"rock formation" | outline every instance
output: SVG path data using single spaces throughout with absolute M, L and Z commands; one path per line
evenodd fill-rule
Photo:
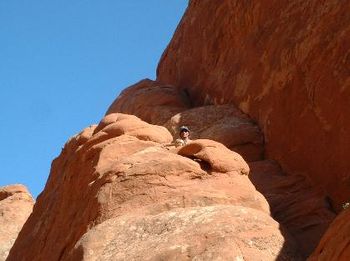
M 179 91 L 171 86 L 152 81 L 148 79 L 145 79 L 125 89 L 111 105 L 106 114 L 109 114 L 115 112 L 120 112 L 135 115 L 147 122 L 159 125 L 163 125 L 168 119 L 177 113 L 189 108 L 190 102 L 186 93 Z
M 303 176 L 299 175 L 286 175 L 276 162 L 268 160 L 264 160 L 251 163 L 250 165 L 251 171 L 249 176 L 251 181 L 255 186 L 265 197 L 269 203 L 273 217 L 282 224 L 283 224 L 299 243 L 300 248 L 300 252 L 307 256 L 314 250 L 323 234 L 334 219 L 335 215 L 330 209 L 329 202 L 322 196 L 322 192 L 312 187 L 311 183 Z
M 299 174 L 309 177 L 313 184 L 321 187 L 331 199 L 335 208 L 339 210 L 341 205 L 350 198 L 350 162 L 348 158 L 350 151 L 350 118 L 347 114 L 350 94 L 350 2 L 334 0 L 324 1 L 312 0 L 274 1 L 247 1 L 225 0 L 220 1 L 202 0 L 192 0 L 173 37 L 162 57 L 157 70 L 157 81 L 177 86 L 182 91 L 187 93 L 196 106 L 231 103 L 236 105 L 258 123 L 265 137 L 266 156 L 279 162 L 284 170 L 290 174 Z
M 345 117 L 350 89 L 348 44 L 350 26 L 348 2 L 331 0 L 324 3 L 314 0 L 272 1 L 268 2 L 224 0 L 220 1 L 192 0 L 174 36 L 159 63 L 156 81 L 145 79 L 124 90 L 109 108 L 99 124 L 88 127 L 67 142 L 58 158 L 53 161 L 50 175 L 44 190 L 37 200 L 33 212 L 21 231 L 8 257 L 9 261 L 38 260 L 304 260 L 312 253 L 309 260 L 331 260 L 335 257 L 345 261 L 349 256 L 348 211 L 343 211 L 336 219 L 332 207 L 340 211 L 340 206 L 350 198 L 349 175 L 349 117 Z M 190 125 L 192 142 L 178 149 L 171 145 L 180 125 Z M 329 229 L 319 242 L 330 223 Z
M 249 117 L 233 106 L 227 104 L 225 105 L 214 105 L 202 106 L 184 110 L 172 116 L 167 116 L 168 120 L 163 119 L 164 124 L 172 134 L 176 137 L 179 126 L 184 125 L 191 126 L 191 138 L 208 138 L 222 143 L 231 149 L 240 153 L 249 164 L 251 168 L 251 172 L 249 176 L 251 181 L 261 193 L 265 196 L 269 203 L 273 217 L 279 222 L 296 238 L 299 243 L 299 251 L 305 257 L 309 255 L 316 247 L 320 238 L 334 218 L 335 214 L 331 210 L 329 202 L 321 190 L 313 187 L 311 182 L 305 176 L 299 175 L 287 175 L 275 161 L 264 160 L 264 146 L 263 135 L 259 129 Z M 127 100 L 132 98 L 134 93 L 143 88 L 148 88 L 148 85 L 155 86 L 161 86 L 161 83 L 145 80 L 128 88 L 128 93 L 124 94 L 123 99 Z M 129 112 L 133 112 L 143 119 L 150 120 L 147 110 L 131 111 L 126 105 L 122 110 Z M 116 108 L 121 108 L 120 103 L 120 97 L 113 103 Z M 107 113 L 117 112 L 110 108 Z M 157 101 L 154 101 L 154 106 L 157 106 Z
M 298 246 L 287 230 L 270 217 L 269 205 L 248 179 L 249 167 L 240 155 L 227 149 L 224 145 L 211 140 L 197 140 L 180 149 L 165 146 L 172 141 L 172 137 L 166 128 L 146 123 L 131 115 L 113 113 L 108 115 L 97 125 L 88 128 L 68 141 L 61 154 L 53 163 L 51 173 L 45 189 L 38 199 L 32 214 L 23 228 L 15 244 L 11 250 L 8 260 L 123 260 L 127 259 L 160 260 L 188 260 L 195 258 L 210 260 L 217 258 L 255 259 L 262 257 L 266 260 L 273 260 L 277 258 L 299 260 Z
M 23 225 L 32 211 L 34 203 L 33 199 L 26 188 L 22 185 L 16 184 L 18 185 L 11 185 L 3 187 L 0 187 L 0 259 L 1 261 L 5 260 L 17 236 Z
M 312 255 L 308 260 L 311 261 L 319 261 L 330 260 L 345 261 L 350 260 L 350 222 L 349 224 L 350 216 L 350 209 L 347 209 L 342 212 L 337 217 L 333 222 L 321 240 L 317 248 Z

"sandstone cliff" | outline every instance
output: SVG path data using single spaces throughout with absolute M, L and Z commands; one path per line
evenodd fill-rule
M 34 203 L 33 199 L 26 188 L 22 185 L 16 184 L 18 185 L 11 185 L 3 187 L 0 187 L 0 259 L 1 261 L 5 260 L 17 236 L 23 225 L 32 211 Z
M 219 104 L 234 103 L 256 121 L 264 134 L 266 147 L 266 157 L 277 160 L 289 174 L 299 174 L 309 177 L 313 184 L 321 187 L 332 200 L 334 206 L 338 211 L 342 203 L 347 202 L 350 197 L 350 163 L 348 159 L 350 154 L 350 118 L 347 114 L 350 101 L 350 2 L 334 0 L 321 1 L 315 0 L 272 1 L 192 0 L 174 36 L 162 57 L 157 70 L 157 79 L 161 82 L 174 85 L 187 93 L 196 105 Z
M 345 260 L 349 256 L 348 211 L 342 212 L 325 232 L 335 216 L 332 206 L 339 210 L 339 206 L 350 198 L 349 180 L 347 155 L 350 147 L 348 135 L 349 118 L 344 116 L 349 95 L 348 52 L 349 28 L 349 2 L 332 0 L 325 2 L 314 1 L 228 1 L 192 0 L 172 40 L 159 63 L 157 81 L 145 79 L 123 91 L 110 107 L 100 123 L 89 127 L 70 139 L 53 163 L 47 184 L 9 254 L 8 260 L 220 260 L 304 260 L 311 254 L 310 260 Z M 170 145 L 180 125 L 190 125 L 193 142 L 178 150 Z
M 199 139 L 180 149 L 167 146 L 173 139 L 169 131 L 165 128 L 147 123 L 134 116 L 117 113 L 110 113 L 99 124 L 88 128 L 68 141 L 61 154 L 53 163 L 49 179 L 43 192 L 39 197 L 32 214 L 26 223 L 10 253 L 8 260 L 189 260 L 196 258 L 207 260 L 218 258 L 226 259 L 271 260 L 278 258 L 282 260 L 300 259 L 299 245 L 284 227 L 271 218 L 268 203 L 248 179 L 249 167 L 242 157 L 219 143 L 211 140 Z
M 190 260 L 194 258 L 209 260 L 213 258 L 259 260 L 302 260 L 311 253 L 334 216 L 322 194 L 311 187 L 310 183 L 301 176 L 286 176 L 276 162 L 264 160 L 263 155 L 264 148 L 262 134 L 252 120 L 232 105 L 208 106 L 189 108 L 186 97 L 174 87 L 147 80 L 143 81 L 129 88 L 118 97 L 99 124 L 91 126 L 69 140 L 58 158 L 54 160 L 48 182 L 10 253 L 8 260 L 164 260 Z M 182 124 L 193 126 L 193 142 L 180 149 L 169 146 L 173 139 L 172 133 Z M 151 104 L 142 99 L 136 103 L 126 102 L 151 89 L 156 96 L 168 95 L 168 99 L 154 99 Z M 160 115 L 163 110 L 172 113 L 164 114 L 160 121 L 168 128 L 148 123 L 139 119 L 146 119 L 150 122 L 160 120 L 151 117 L 154 107 Z M 138 115 L 123 114 L 119 111 Z M 240 151 L 240 155 L 232 150 Z
M 251 181 L 269 202 L 273 217 L 285 227 L 299 242 L 299 251 L 304 257 L 309 255 L 315 247 L 334 216 L 328 201 L 321 190 L 314 188 L 305 176 L 299 175 L 288 175 L 280 168 L 279 164 L 274 161 L 264 159 L 264 144 L 263 135 L 252 119 L 233 106 L 226 103 L 226 105 L 212 105 L 189 108 L 183 105 L 177 114 L 164 116 L 161 121 L 176 138 L 178 127 L 184 125 L 189 125 L 193 131 L 192 138 L 208 138 L 223 143 L 229 148 L 241 154 L 246 161 L 250 163 L 251 172 L 249 176 Z M 173 89 L 167 103 L 162 99 L 157 99 L 163 106 L 158 106 L 157 100 L 153 98 L 154 93 L 159 97 L 163 91 L 165 96 L 169 95 L 169 84 L 165 89 L 163 83 L 143 80 L 125 90 L 114 102 L 112 106 L 108 109 L 107 114 L 120 111 L 135 114 L 145 120 L 158 123 L 158 119 L 149 117 L 149 111 L 155 107 L 159 113 L 168 106 L 172 108 L 174 104 L 184 104 L 184 97 L 189 100 L 188 96 L 180 95 L 182 91 Z M 143 102 L 134 104 L 125 102 L 145 93 L 151 88 L 158 91 L 148 95 L 148 99 L 153 100 L 151 104 Z

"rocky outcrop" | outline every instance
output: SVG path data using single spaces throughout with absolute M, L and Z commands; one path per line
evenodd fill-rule
M 179 128 L 180 126 L 185 125 L 190 126 L 191 132 L 191 139 L 211 139 L 223 144 L 230 149 L 242 155 L 245 160 L 249 162 L 257 161 L 263 159 L 264 155 L 263 136 L 260 130 L 252 120 L 235 107 L 231 105 L 213 105 L 211 106 L 203 106 L 190 109 L 183 111 L 172 116 L 164 125 L 171 132 L 174 137 L 177 137 Z
M 257 191 L 248 178 L 249 167 L 240 155 L 231 151 L 221 144 L 211 140 L 197 140 L 180 149 L 169 147 L 172 137 L 166 128 L 149 124 L 131 115 L 116 113 L 106 116 L 98 125 L 91 126 L 68 141 L 61 154 L 53 163 L 49 179 L 43 192 L 38 198 L 32 214 L 21 231 L 7 260 L 123 260 L 128 259 L 141 260 L 187 260 L 198 258 L 205 260 L 221 259 L 254 260 L 259 257 L 268 260 L 296 260 L 300 258 L 297 245 L 294 240 L 284 228 L 270 217 L 269 207 L 263 196 Z
M 33 199 L 24 185 L 17 184 L 3 187 L 0 187 L 0 260 L 5 260 L 17 236 L 23 225 L 32 211 L 34 203 Z
M 275 232 L 279 230 L 278 223 L 271 222 L 270 218 L 260 212 L 253 209 L 241 207 L 217 205 L 213 206 L 175 209 L 155 215 L 141 216 L 125 216 L 112 219 L 100 224 L 83 236 L 82 240 L 77 243 L 78 248 L 72 260 L 197 260 L 277 260 L 299 260 L 292 249 L 281 249 L 281 241 L 285 241 L 280 234 Z
M 350 198 L 350 162 L 348 158 L 350 151 L 350 118 L 347 114 L 350 94 L 350 78 L 349 74 L 350 58 L 349 46 L 350 40 L 350 2 L 334 0 L 327 1 L 305 0 L 282 1 L 276 0 L 265 2 L 224 0 L 220 1 L 202 0 L 192 0 L 173 38 L 162 57 L 157 70 L 157 80 L 177 87 L 188 94 L 196 106 L 231 103 L 236 105 L 244 112 L 256 120 L 265 136 L 265 147 L 267 157 L 278 161 L 284 170 L 290 174 L 299 174 L 309 177 L 313 184 L 320 186 L 331 197 L 335 208 L 340 209 L 341 204 Z
M 349 53 L 346 47 L 349 39 L 350 21 L 347 15 L 350 6 L 349 2 L 332 0 L 324 3 L 314 0 L 272 1 L 263 3 L 258 1 L 228 1 L 192 0 L 171 42 L 162 57 L 158 67 L 156 81 L 145 79 L 123 91 L 110 107 L 100 123 L 87 128 L 67 142 L 59 157 L 54 160 L 48 182 L 10 252 L 8 260 L 193 260 L 305 260 L 318 244 L 310 260 L 348 260 L 348 211 L 343 211 L 329 228 L 319 244 L 320 239 L 335 216 L 331 207 L 338 208 L 350 198 L 348 153 L 350 146 L 348 135 L 349 117 L 345 117 L 350 80 L 347 69 Z M 192 142 L 178 149 L 171 145 L 180 125 L 190 126 Z
M 107 111 L 106 115 L 117 112 L 135 115 L 145 121 L 153 124 L 162 125 L 170 118 L 177 113 L 189 108 L 190 104 L 190 101 L 187 94 L 178 90 L 172 86 L 159 83 L 148 79 L 145 79 L 123 90 L 116 100 L 112 104 Z
M 261 192 L 268 201 L 274 219 L 287 228 L 299 244 L 300 250 L 303 254 L 305 258 L 309 256 L 316 247 L 320 239 L 336 215 L 330 210 L 329 201 L 323 195 L 322 191 L 315 189 L 312 185 L 304 176 L 298 175 L 286 175 L 275 161 L 267 160 L 250 163 L 250 173 L 249 177 L 259 192 Z
M 269 160 L 264 160 L 264 144 L 263 135 L 260 130 L 248 116 L 232 105 L 212 105 L 196 107 L 182 111 L 174 115 L 164 124 L 175 138 L 180 125 L 190 126 L 192 139 L 198 139 L 209 138 L 224 144 L 225 146 L 238 153 L 249 163 L 251 171 L 249 177 L 254 186 L 262 193 L 269 203 L 273 218 L 281 223 L 298 242 L 300 254 L 305 258 L 310 255 L 317 245 L 321 237 L 335 216 L 329 200 L 320 189 L 313 187 L 311 182 L 302 175 L 288 175 L 281 168 L 277 162 Z M 205 155 L 199 140 L 177 152 L 181 154 L 191 150 L 192 155 L 188 155 L 200 163 L 202 168 L 207 170 L 214 165 L 207 165 L 208 161 L 201 162 L 198 156 Z M 226 155 L 235 155 L 225 150 L 212 152 L 214 162 L 226 159 Z M 149 120 L 147 110 L 140 110 L 135 113 L 145 120 Z M 133 88 L 139 89 L 137 84 L 128 88 L 129 93 L 134 93 Z M 210 150 L 215 150 L 215 146 L 209 146 Z M 153 106 L 158 107 L 155 99 Z M 119 97 L 114 104 L 118 104 Z
M 311 261 L 345 261 L 350 260 L 350 225 L 349 221 L 350 217 L 350 209 L 348 208 L 341 212 L 333 222 L 325 234 L 322 238 L 318 246 L 314 252 L 308 260 Z
M 264 150 L 263 143 L 263 137 L 259 129 L 250 118 L 235 107 L 231 105 L 207 106 L 189 108 L 191 102 L 185 92 L 178 91 L 175 87 L 162 84 L 158 82 L 145 79 L 125 89 L 117 99 L 112 104 L 105 115 L 118 112 L 136 115 L 136 116 L 149 123 L 165 126 L 176 139 L 178 132 L 179 126 L 185 125 L 190 126 L 191 132 L 191 139 L 211 139 L 224 144 L 230 149 L 235 151 L 242 155 L 246 161 L 255 161 L 263 159 Z

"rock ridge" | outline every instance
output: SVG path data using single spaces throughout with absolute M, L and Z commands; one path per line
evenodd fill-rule
M 316 0 L 269 1 L 264 3 L 257 1 L 230 1 L 191 0 L 189 5 L 171 41 L 161 57 L 157 70 L 157 81 L 167 83 L 187 92 L 195 106 L 230 104 L 235 105 L 257 122 L 264 135 L 265 141 L 265 156 L 280 163 L 284 171 L 293 174 L 306 176 L 330 198 L 335 209 L 339 211 L 342 204 L 350 199 L 350 176 L 348 171 L 350 164 L 348 157 L 350 153 L 350 142 L 349 133 L 350 119 L 347 115 L 350 93 L 350 78 L 349 73 L 350 55 L 348 46 L 350 41 L 350 19 L 348 15 L 350 8 L 350 2 L 333 0 L 320 2 Z
M 236 257 L 250 260 L 262 255 L 265 260 L 272 260 L 278 257 L 299 259 L 298 247 L 292 236 L 270 217 L 269 207 L 263 196 L 257 191 L 248 178 L 249 167 L 240 155 L 231 151 L 221 144 L 212 140 L 198 139 L 180 149 L 172 148 L 167 146 L 172 140 L 172 136 L 166 128 L 146 123 L 135 116 L 119 113 L 112 113 L 105 116 L 98 125 L 90 126 L 67 142 L 59 157 L 54 160 L 49 178 L 43 193 L 38 197 L 33 212 L 21 231 L 9 255 L 8 260 L 124 260 L 125 258 L 151 260 L 166 259 L 170 260 L 196 258 L 206 260 Z

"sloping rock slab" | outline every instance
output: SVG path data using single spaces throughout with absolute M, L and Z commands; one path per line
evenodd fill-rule
M 294 245 L 289 242 L 287 234 L 283 237 L 279 229 L 279 224 L 263 212 L 248 208 L 235 206 L 218 206 L 199 207 L 173 210 L 152 216 L 125 216 L 108 220 L 86 233 L 73 249 L 70 260 L 84 260 L 88 261 L 107 260 L 218 260 L 301 260 Z

